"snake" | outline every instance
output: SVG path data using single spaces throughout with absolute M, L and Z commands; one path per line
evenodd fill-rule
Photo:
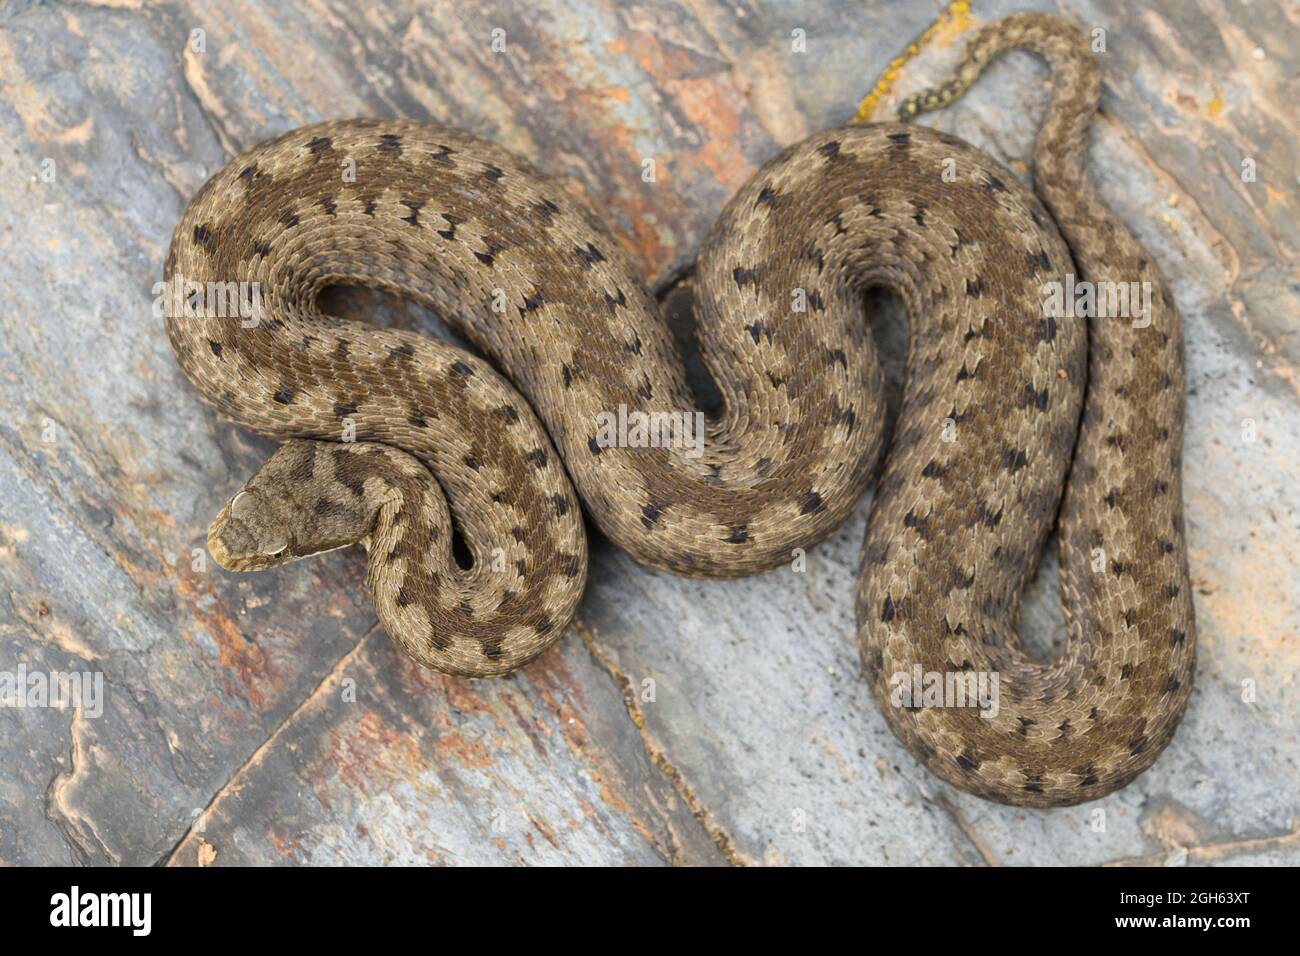
M 552 646 L 575 614 L 589 567 L 585 519 L 639 563 L 685 576 L 731 578 L 782 567 L 840 527 L 877 475 L 855 599 L 859 656 L 880 714 L 907 750 L 940 779 L 983 798 L 1024 807 L 1060 807 L 1106 796 L 1149 767 L 1173 736 L 1193 687 L 1195 636 L 1182 511 L 1183 341 L 1179 316 L 1157 264 L 1103 200 L 1086 172 L 1087 134 L 1099 102 L 1100 76 L 1082 29 L 1060 16 L 1024 12 L 978 27 L 946 81 L 904 101 L 896 121 L 856 123 L 817 132 L 766 162 L 727 202 L 702 243 L 693 269 L 698 351 L 722 398 L 721 411 L 703 416 L 658 303 L 631 256 L 590 208 L 516 153 L 460 129 L 403 119 L 332 120 L 293 130 L 245 151 L 212 176 L 183 209 L 163 270 L 183 295 L 164 323 L 178 365 L 209 406 L 242 427 L 283 442 L 210 523 L 207 549 L 222 568 L 250 572 L 359 543 L 368 551 L 366 582 L 381 626 L 416 663 L 458 677 L 505 676 Z M 1015 48 L 1047 60 L 1053 89 L 1033 145 L 1033 190 L 993 158 L 959 138 L 912 122 L 962 95 L 989 62 Z M 374 288 L 426 306 L 468 341 L 467 349 L 414 332 L 325 315 L 317 295 L 335 284 Z M 1056 527 L 1067 644 L 1054 662 L 1031 659 L 1017 635 L 1021 598 Z M 868 323 L 866 291 L 893 293 L 908 314 L 908 363 L 893 435 L 887 436 L 884 377 Z M 1147 290 L 1142 320 L 1051 307 L 1043 291 L 1075 284 Z M 940 675 L 945 689 L 977 676 L 998 689 L 995 709 L 898 693 L 907 674 Z M 228 312 L 213 302 L 233 286 L 257 292 Z

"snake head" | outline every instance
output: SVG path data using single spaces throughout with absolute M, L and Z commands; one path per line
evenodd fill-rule
M 254 487 L 244 487 L 224 506 L 210 525 L 207 539 L 208 551 L 221 567 L 234 571 L 256 571 L 280 565 L 299 557 L 291 547 L 291 527 L 288 502 Z
M 368 472 L 367 463 L 388 461 L 382 454 L 364 454 L 381 447 L 363 443 L 344 446 L 336 443 L 296 439 L 284 442 L 216 516 L 208 531 L 208 551 L 221 567 L 235 571 L 257 571 L 365 541 L 373 526 L 378 502 L 355 492 L 338 478 L 363 485 Z

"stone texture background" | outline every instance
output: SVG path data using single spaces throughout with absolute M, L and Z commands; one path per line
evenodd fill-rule
M 1177 740 L 1149 773 L 1105 801 L 1051 813 L 1003 808 L 960 794 L 927 775 L 895 742 L 870 704 L 852 645 L 852 582 L 869 496 L 854 522 L 809 555 L 807 567 L 729 584 L 678 579 L 642 569 L 598 539 L 581 614 L 557 648 L 511 679 L 475 683 L 423 673 L 393 650 L 363 594 L 363 554 L 341 553 L 254 576 L 194 566 L 208 520 L 271 448 L 212 416 L 183 381 L 150 305 L 167 243 L 185 200 L 237 150 L 307 121 L 355 115 L 399 115 L 460 125 L 526 154 L 600 210 L 656 282 L 686 266 L 723 201 L 766 157 L 817 128 L 846 121 L 882 70 L 939 13 L 939 4 L 869 0 L 650 0 L 181 2 L 10 3 L 0 13 L 0 671 L 91 670 L 105 675 L 105 711 L 0 708 L 0 863 L 928 863 L 1300 863 L 1300 725 L 1297 546 L 1300 427 L 1297 249 L 1297 6 L 1287 2 L 1071 0 L 1058 8 L 1105 32 L 1103 115 L 1096 125 L 1090 166 L 1107 196 L 1170 276 L 1188 331 L 1187 519 L 1201 644 L 1197 690 Z M 1047 73 L 1030 55 L 1006 57 L 962 104 L 927 120 L 987 148 L 1023 176 Z M 989 0 L 936 34 L 899 77 L 904 92 L 940 77 L 971 24 L 1039 3 Z M 1062 639 L 1050 553 L 1025 608 L 1026 642 L 1046 654 Z M 398 302 L 341 291 L 332 308 L 439 334 L 436 319 Z M 903 341 L 895 308 L 882 299 L 876 331 L 897 370 Z M 657 159 L 658 182 L 640 180 L 645 157 Z M 791 51 L 793 29 L 806 30 L 807 52 Z M 491 52 L 492 30 L 505 30 L 506 52 Z

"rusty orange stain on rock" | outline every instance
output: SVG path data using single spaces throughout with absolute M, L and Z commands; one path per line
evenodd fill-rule
M 272 831 L 267 831 L 267 838 L 277 853 L 287 860 L 293 862 L 310 861 L 312 855 L 298 840 L 286 840 Z
M 531 683 L 544 703 L 556 717 L 560 732 L 571 752 L 586 757 L 584 761 L 591 779 L 597 786 L 601 802 L 627 820 L 650 844 L 655 842 L 649 830 L 637 816 L 631 805 L 620 794 L 620 787 L 607 779 L 605 761 L 599 762 L 592 758 L 606 754 L 602 749 L 591 753 L 589 733 L 581 714 L 588 710 L 583 685 L 572 673 L 563 654 L 552 652 L 529 664 L 525 669 Z M 585 815 L 594 820 L 598 819 L 595 809 L 584 801 Z M 617 779 L 621 776 L 616 765 L 610 774 Z M 576 820 L 570 827 L 577 828 Z
M 470 737 L 458 731 L 454 731 L 440 736 L 437 742 L 436 750 L 440 757 L 453 757 L 463 766 L 469 769 L 485 769 L 493 765 L 495 761 L 486 745 L 481 737 Z
M 562 654 L 551 653 L 542 656 L 527 667 L 528 677 L 542 701 L 554 717 L 561 735 L 572 752 L 579 754 L 586 752 L 589 742 L 586 725 L 581 715 L 588 707 L 582 686 L 568 668 Z
M 481 681 L 442 674 L 417 664 L 403 653 L 399 656 L 400 678 L 404 687 L 415 696 L 423 697 L 434 696 L 445 697 L 448 707 L 438 709 L 438 714 L 443 717 L 450 711 L 473 716 L 495 715 L 494 708 L 480 691 L 481 687 L 490 685 L 491 681 Z M 377 632 L 380 639 L 389 640 L 382 628 Z M 451 721 L 440 726 L 453 726 Z M 498 716 L 497 725 L 502 725 Z
M 710 172 L 718 183 L 733 191 L 749 179 L 755 169 L 741 150 L 742 117 L 738 104 L 711 79 L 683 78 L 668 84 L 675 99 L 688 119 L 699 128 L 705 145 L 694 154 L 690 165 L 702 167 Z
M 661 241 L 661 231 L 654 221 L 659 217 L 652 202 L 638 200 L 633 192 L 611 197 L 603 204 L 607 212 L 603 217 L 621 243 L 636 257 L 642 277 L 651 280 L 665 269 L 672 260 L 676 246 Z M 631 223 L 630 229 L 623 224 Z M 637 184 L 641 185 L 638 177 Z
M 639 832 L 648 837 L 649 831 L 641 821 L 633 814 L 631 806 L 619 795 L 618 791 L 608 784 L 602 775 L 593 771 L 592 775 L 599 788 L 599 794 L 602 802 L 624 816 Z
M 637 101 L 631 89 L 617 84 L 591 85 L 586 79 L 601 69 L 588 55 L 573 51 L 557 62 L 568 64 L 564 69 L 539 70 L 533 84 L 551 108 L 563 112 L 574 129 L 587 130 L 600 149 L 593 152 L 607 160 L 591 171 L 588 183 L 552 170 L 565 186 L 580 195 L 614 233 L 619 242 L 637 258 L 642 277 L 651 281 L 674 261 L 677 240 L 676 231 L 660 225 L 685 220 L 691 213 L 684 200 L 667 189 L 656 189 L 666 181 L 668 155 L 647 156 L 645 144 L 637 140 L 643 131 L 627 123 L 615 106 Z M 692 57 L 683 51 L 665 50 L 654 36 L 638 34 L 605 45 L 616 56 L 629 52 L 650 80 L 672 96 L 672 84 L 692 67 Z M 656 159 L 656 184 L 641 180 L 644 159 Z M 708 141 L 717 135 L 733 136 L 738 124 L 733 120 L 730 133 L 703 128 L 700 139 Z M 689 154 L 671 156 L 688 168 L 694 166 Z M 735 110 L 728 104 L 726 111 L 734 116 Z M 709 81 L 693 81 L 708 86 Z
M 651 282 L 674 261 L 679 241 L 692 238 L 678 233 L 677 227 L 665 228 L 663 223 L 676 223 L 688 218 L 691 211 L 685 199 L 670 187 L 672 171 L 669 160 L 691 169 L 702 168 L 730 190 L 742 184 L 753 170 L 736 143 L 740 125 L 738 115 L 732 110 L 727 121 L 716 122 L 716 109 L 707 101 L 689 104 L 705 122 L 713 121 L 713 127 L 700 131 L 705 145 L 691 154 L 667 154 L 645 155 L 645 150 L 635 143 L 635 131 L 622 123 L 613 123 L 601 129 L 601 137 L 609 156 L 626 156 L 626 162 L 607 169 L 606 187 L 595 196 L 585 184 L 565 178 L 565 185 L 579 194 L 635 258 L 641 276 Z M 648 183 L 641 179 L 644 161 L 655 160 L 655 181 Z M 708 96 L 716 97 L 717 93 L 706 80 L 690 84 L 709 91 Z
M 678 48 L 666 50 L 654 34 L 638 32 L 621 36 L 605 44 L 606 49 L 611 55 L 620 56 L 630 54 L 637 65 L 658 82 L 689 74 L 695 64 L 694 58 L 685 50 Z
M 604 165 L 600 192 L 595 195 L 585 182 L 568 177 L 560 177 L 564 186 L 578 194 L 612 232 L 617 240 L 635 257 L 641 276 L 649 282 L 670 263 L 675 252 L 675 246 L 663 243 L 657 221 L 665 211 L 678 219 L 683 213 L 682 200 L 667 189 L 656 189 L 665 179 L 657 174 L 662 171 L 664 157 L 647 157 L 634 141 L 634 131 L 625 124 L 612 122 L 600 130 L 600 138 L 611 161 Z M 642 164 L 646 158 L 655 158 L 658 183 L 646 183 L 641 180 Z M 575 115 L 574 122 L 579 123 L 583 117 Z M 615 160 L 620 156 L 626 157 L 622 163 Z
M 477 688 L 474 681 L 464 678 L 438 674 L 405 659 L 406 664 L 413 669 L 431 678 L 435 688 L 441 688 L 450 706 L 465 714 L 482 715 L 491 714 L 495 711 Z
M 176 525 L 175 517 L 171 514 L 152 507 L 145 507 L 144 512 L 153 528 L 168 530 L 173 529 Z M 114 508 L 115 512 L 134 521 L 138 518 L 138 514 L 122 509 Z
M 208 712 L 210 722 L 208 726 L 214 728 L 213 733 L 224 741 L 228 742 L 231 735 L 227 732 L 228 728 L 238 727 L 247 723 L 247 714 L 239 708 L 230 706 L 229 700 L 223 697 L 208 694 L 203 700 L 203 704 Z M 182 630 L 182 637 L 187 641 L 192 641 L 192 635 Z
M 530 814 L 528 818 L 531 824 L 556 850 L 560 850 L 561 847 L 554 833 L 540 820 Z
M 218 662 L 223 669 L 233 673 L 243 688 L 245 699 L 258 710 L 265 709 L 266 697 L 260 686 L 263 682 L 275 683 L 276 668 L 261 648 L 246 641 L 239 629 L 225 613 L 223 595 L 211 588 L 210 581 L 193 572 L 185 570 L 188 566 L 181 562 L 173 579 L 177 598 L 190 608 L 195 624 L 212 638 L 218 649 Z M 208 605 L 212 610 L 205 610 L 202 605 L 204 598 L 210 598 Z M 183 632 L 191 641 L 193 635 Z
M 358 718 L 329 730 L 326 749 L 327 759 L 322 762 L 322 771 L 335 770 L 339 778 L 352 790 L 365 793 L 381 791 L 397 781 L 413 778 L 425 765 L 415 740 L 408 732 L 390 726 L 375 711 L 367 711 Z M 322 784 L 317 791 L 330 789 Z

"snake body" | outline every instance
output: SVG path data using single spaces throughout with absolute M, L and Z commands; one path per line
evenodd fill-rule
M 853 510 L 883 447 L 882 375 L 864 316 L 863 290 L 892 288 L 910 314 L 910 348 L 904 398 L 867 530 L 857 602 L 861 656 L 881 713 L 907 748 L 939 777 L 986 798 L 1036 807 L 1075 803 L 1111 792 L 1148 766 L 1170 739 L 1191 693 L 1195 638 L 1181 514 L 1182 348 L 1180 322 L 1155 264 L 1097 195 L 1085 172 L 1086 136 L 1100 84 L 1083 35 L 1059 17 L 1022 13 L 981 29 L 951 81 L 904 104 L 905 118 L 958 97 L 991 59 L 1009 48 L 1031 49 L 1049 60 L 1055 88 L 1034 149 L 1036 196 L 994 160 L 954 136 L 898 122 L 823 130 L 772 159 L 728 202 L 698 254 L 695 300 L 700 350 L 725 402 L 699 447 L 602 439 L 597 422 L 619 410 L 689 413 L 694 403 L 660 309 L 624 251 L 595 216 L 520 157 L 460 130 L 401 120 L 332 121 L 293 131 L 245 152 L 211 178 L 183 211 L 165 266 L 172 282 L 257 282 L 262 301 L 256 325 L 208 313 L 169 315 L 165 327 L 182 370 L 219 413 L 284 443 L 213 521 L 208 545 L 219 564 L 248 571 L 359 542 L 369 548 L 368 585 L 383 627 L 415 661 L 455 675 L 504 675 L 548 648 L 571 618 L 585 583 L 587 552 L 579 500 L 600 530 L 640 562 L 686 575 L 728 577 L 770 569 L 829 535 Z M 417 334 L 336 320 L 317 310 L 317 292 L 334 283 L 376 287 L 428 305 L 473 342 L 486 359 Z M 1037 664 L 1020 651 L 1016 631 L 1021 596 L 1059 509 L 1062 588 L 1070 639 L 1059 662 Z M 1149 324 L 1045 315 L 1042 288 L 1076 271 L 1090 282 L 1150 282 Z M 998 674 L 1001 701 L 994 716 L 968 707 L 896 706 L 894 676 L 921 672 Z M 473 557 L 468 569 L 453 554 L 458 533 Z

